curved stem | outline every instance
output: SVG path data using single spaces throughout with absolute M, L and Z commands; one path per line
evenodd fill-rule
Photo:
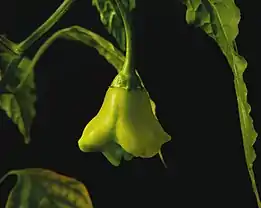
M 23 51 L 27 49 L 36 41 L 53 26 L 63 15 L 67 12 L 71 5 L 75 0 L 64 0 L 64 1 L 54 13 L 38 28 L 28 37 L 18 45 L 20 51 Z
M 69 29 L 67 28 L 60 30 L 55 33 L 48 39 L 47 39 L 45 43 L 41 45 L 41 46 L 36 53 L 30 65 L 30 67 L 28 67 L 26 74 L 19 84 L 16 89 L 17 90 L 21 87 L 26 80 L 29 74 L 31 73 L 35 66 L 38 61 L 42 55 L 49 47 L 61 34 L 67 30 Z
M 9 176 L 9 172 L 7 173 L 1 178 L 0 179 L 0 186 L 2 182 Z
M 132 52 L 133 50 L 133 45 L 132 30 L 130 20 L 130 18 L 124 8 L 122 2 L 118 0 L 114 0 L 116 3 L 119 9 L 122 19 L 125 30 L 126 38 L 126 58 L 123 67 L 122 71 L 127 74 L 131 74 L 135 72 L 134 67 L 134 57 Z

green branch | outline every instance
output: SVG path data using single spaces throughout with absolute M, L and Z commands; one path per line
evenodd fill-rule
M 14 55 L 20 55 L 21 53 L 17 44 L 13 42 L 8 39 L 3 35 L 0 35 L 0 52 L 9 53 L 13 54 Z
M 61 18 L 69 9 L 72 4 L 75 0 L 64 0 L 64 1 L 54 13 L 38 28 L 28 37 L 18 45 L 18 47 L 20 51 L 24 51 L 27 49 L 36 41 L 45 33 Z
M 27 78 L 34 68 L 36 64 L 42 55 L 49 47 L 63 32 L 67 30 L 68 29 L 62 29 L 53 34 L 49 39 L 47 39 L 45 43 L 41 45 L 31 62 L 31 63 L 27 70 L 26 74 L 19 84 L 16 89 L 17 90 L 22 87 L 24 82 L 25 82 Z
M 118 8 L 119 8 L 120 14 L 122 18 L 123 24 L 125 29 L 126 39 L 126 58 L 122 69 L 123 73 L 130 74 L 134 73 L 134 65 L 133 46 L 134 42 L 133 44 L 132 30 L 130 18 L 122 3 L 120 0 L 113 0 L 115 1 Z
M 0 186 L 2 182 L 9 176 L 9 172 L 7 173 L 1 178 L 0 179 Z

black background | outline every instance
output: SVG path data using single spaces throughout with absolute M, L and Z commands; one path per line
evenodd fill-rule
M 87 122 L 95 116 L 101 105 L 108 86 L 116 74 L 116 70 L 94 50 L 79 43 L 62 40 L 56 41 L 42 57 L 36 68 L 36 77 L 38 100 L 36 104 L 37 114 L 32 127 L 32 142 L 26 146 L 15 125 L 0 111 L 1 120 L 0 133 L 1 160 L 0 175 L 4 175 L 8 170 L 36 167 L 50 169 L 82 181 L 89 191 L 95 208 L 110 207 L 133 207 L 137 208 L 158 207 L 188 208 L 192 207 L 207 208 L 257 208 L 245 162 L 232 72 L 217 44 L 200 29 L 187 25 L 185 18 L 186 7 L 177 0 L 159 1 L 137 0 L 137 7 L 133 13 L 136 39 L 136 54 L 138 70 L 152 98 L 157 103 L 157 115 L 165 130 L 172 136 L 173 140 L 165 145 L 162 150 L 168 167 L 166 170 L 158 157 L 147 159 L 134 159 L 129 162 L 122 162 L 121 167 L 113 167 L 101 153 L 82 153 L 77 146 L 77 142 Z M 260 42 L 258 7 L 251 1 L 235 1 L 241 10 L 240 34 L 237 39 L 239 52 L 249 63 L 244 76 L 249 92 L 248 99 L 252 107 L 251 115 L 254 119 L 257 132 L 261 133 L 261 108 L 259 94 L 261 74 L 259 61 L 261 57 L 259 52 Z M 12 40 L 18 42 L 25 38 L 50 16 L 62 1 L 27 0 L 21 1 L 10 0 L 6 1 L 0 0 L 0 32 L 6 34 Z M 115 43 L 101 23 L 96 8 L 91 6 L 91 1 L 77 0 L 68 13 L 39 41 L 30 50 L 27 56 L 32 57 L 42 42 L 58 29 L 74 25 L 79 25 L 90 29 Z M 16 177 L 10 177 L 1 185 L 1 207 L 3 207 L 9 191 L 16 181 Z M 255 170 L 259 187 L 261 187 L 261 160 L 258 156 L 255 163 Z M 257 155 L 261 155 L 261 144 L 258 140 L 255 145 Z

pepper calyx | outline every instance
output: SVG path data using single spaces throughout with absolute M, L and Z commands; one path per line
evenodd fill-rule
M 125 88 L 123 89 L 129 90 L 144 89 L 144 87 L 141 82 L 140 79 L 135 72 L 129 73 L 123 73 L 122 71 L 118 73 L 118 74 L 114 79 L 111 84 L 110 87 L 121 88 Z

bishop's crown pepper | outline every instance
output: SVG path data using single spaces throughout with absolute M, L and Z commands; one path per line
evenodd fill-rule
M 98 113 L 86 126 L 81 137 L 78 142 L 80 150 L 84 152 L 89 152 L 100 151 L 113 165 L 118 166 L 122 158 L 129 161 L 133 156 L 138 157 L 147 158 L 152 157 L 159 153 L 162 145 L 172 139 L 164 130 L 155 115 L 154 110 L 147 91 L 144 87 L 140 78 L 135 72 L 130 75 L 126 76 L 126 74 L 120 72 L 114 79 L 111 85 L 107 91 L 101 108 Z

